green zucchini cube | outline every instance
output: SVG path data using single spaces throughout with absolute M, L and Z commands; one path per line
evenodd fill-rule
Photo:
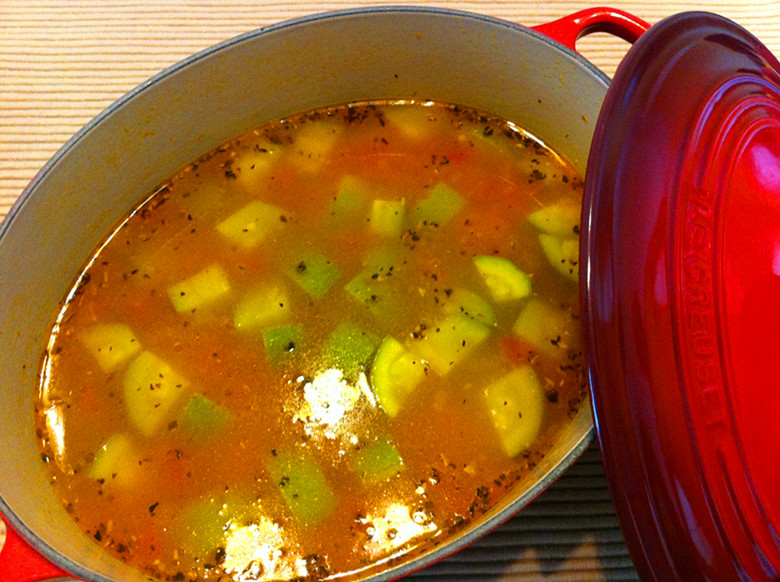
M 270 361 L 276 364 L 281 364 L 301 350 L 305 340 L 305 334 L 302 325 L 298 324 L 290 324 L 277 327 L 269 328 L 263 330 L 262 334 L 266 352 Z
M 575 283 L 579 281 L 579 240 L 576 238 L 567 238 L 545 234 L 539 234 L 540 243 L 547 258 L 554 269 Z
M 364 482 L 372 484 L 388 480 L 405 469 L 405 464 L 396 446 L 389 439 L 381 438 L 356 451 L 351 463 L 352 469 Z
M 515 266 L 513 262 L 506 258 L 493 255 L 482 255 L 474 257 L 473 262 L 484 281 L 493 300 L 500 303 L 519 300 L 531 294 L 532 288 L 530 276 Z
M 393 284 L 395 276 L 404 269 L 404 261 L 397 249 L 381 246 L 369 253 L 364 262 L 365 268 L 354 278 L 345 285 L 345 291 L 380 321 L 387 321 L 391 319 L 401 306 L 401 296 L 397 291 L 397 286 Z
M 305 454 L 297 452 L 283 452 L 272 458 L 268 468 L 272 480 L 278 487 L 285 501 L 295 517 L 301 524 L 307 527 L 316 526 L 328 518 L 336 508 L 336 498 L 329 485 L 323 472 L 314 460 Z
M 467 316 L 488 326 L 494 326 L 497 322 L 495 312 L 492 306 L 485 300 L 477 294 L 465 288 L 460 288 L 453 291 L 444 304 L 443 309 L 445 313 L 462 313 Z
M 340 183 L 338 191 L 329 209 L 329 223 L 335 226 L 353 230 L 365 226 L 369 215 L 369 203 L 371 199 L 371 188 L 353 175 L 346 175 Z
M 389 336 L 384 339 L 375 356 L 371 367 L 370 382 L 375 396 L 382 407 L 391 418 L 398 414 L 407 398 L 425 377 L 425 364 L 393 337 Z
M 529 223 L 540 231 L 549 235 L 560 237 L 576 237 L 579 232 L 581 206 L 573 202 L 559 202 L 540 209 L 530 214 L 527 219 Z
M 201 394 L 195 394 L 184 408 L 177 424 L 180 429 L 193 437 L 206 439 L 219 433 L 227 426 L 230 416 L 228 409 L 218 404 Z
M 456 365 L 462 361 L 479 345 L 490 336 L 491 331 L 486 325 L 460 312 L 448 315 L 427 330 L 425 337 L 414 344 L 412 349 L 428 362 L 431 368 L 441 375 L 445 375 Z
M 447 223 L 459 213 L 465 204 L 465 199 L 453 188 L 447 184 L 442 182 L 434 186 L 430 191 L 427 197 L 422 200 L 416 205 L 411 214 L 414 224 L 418 226 L 423 225 L 442 226 Z
M 310 295 L 316 299 L 322 298 L 338 280 L 341 275 L 340 271 L 328 258 L 317 252 L 309 251 L 303 253 L 288 265 L 287 274 Z
M 347 284 L 344 289 L 353 298 L 362 305 L 374 316 L 380 320 L 391 318 L 399 306 L 399 295 L 389 281 L 376 277 L 376 270 L 364 270 Z
M 256 521 L 260 516 L 255 499 L 251 492 L 243 490 L 231 490 L 224 493 L 207 496 L 191 504 L 180 513 L 173 527 L 177 539 L 201 560 L 212 559 L 217 550 L 226 546 L 228 536 L 244 525 Z
M 337 327 L 325 341 L 322 356 L 323 365 L 327 368 L 336 368 L 342 371 L 345 379 L 354 380 L 364 371 L 379 347 L 381 340 L 376 336 L 366 331 L 355 324 L 347 322 Z

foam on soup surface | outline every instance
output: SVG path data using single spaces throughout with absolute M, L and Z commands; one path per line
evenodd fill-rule
M 42 453 L 55 492 L 86 534 L 116 557 L 161 580 L 288 580 L 364 574 L 384 562 L 417 554 L 477 520 L 521 480 L 553 444 L 584 399 L 585 385 L 578 316 L 577 257 L 582 179 L 568 162 L 514 125 L 470 109 L 438 103 L 359 103 L 306 113 L 251 130 L 183 168 L 126 217 L 95 252 L 63 304 L 44 358 L 35 415 Z

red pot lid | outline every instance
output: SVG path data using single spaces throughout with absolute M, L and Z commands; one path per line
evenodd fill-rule
M 617 71 L 598 122 L 589 162 L 583 219 L 582 262 L 583 327 L 588 347 L 596 423 L 607 476 L 631 555 L 643 580 L 759 580 L 780 578 L 780 64 L 759 41 L 731 21 L 706 13 L 685 13 L 664 20 L 639 39 Z

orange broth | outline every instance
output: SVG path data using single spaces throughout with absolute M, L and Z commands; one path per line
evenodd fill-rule
M 580 342 L 576 255 L 582 180 L 573 167 L 543 143 L 507 122 L 467 108 L 432 102 L 372 102 L 318 110 L 260 126 L 209 152 L 171 177 L 121 222 L 94 253 L 64 302 L 43 361 L 35 415 L 42 453 L 53 488 L 84 532 L 116 557 L 161 580 L 284 580 L 360 576 L 389 561 L 417 554 L 453 535 L 494 506 L 545 454 L 579 408 L 586 391 Z

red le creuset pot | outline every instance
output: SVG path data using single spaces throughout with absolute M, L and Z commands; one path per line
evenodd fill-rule
M 70 574 L 89 580 L 139 581 L 146 578 L 103 552 L 74 525 L 47 484 L 33 437 L 31 414 L 37 364 L 52 313 L 83 262 L 105 231 L 151 188 L 183 164 L 250 126 L 294 112 L 334 103 L 377 98 L 436 98 L 494 111 L 541 136 L 588 174 L 582 219 L 581 288 L 595 418 L 607 476 L 631 554 L 641 576 L 647 580 L 777 579 L 780 566 L 777 526 L 780 512 L 780 432 L 773 426 L 780 400 L 773 401 L 772 354 L 779 347 L 780 247 L 772 237 L 780 219 L 780 152 L 778 63 L 758 41 L 734 23 L 713 15 L 694 13 L 671 17 L 652 27 L 618 10 L 591 9 L 534 30 L 475 14 L 424 8 L 382 8 L 323 14 L 262 29 L 206 50 L 157 76 L 116 103 L 77 134 L 40 172 L 0 227 L 0 256 L 7 267 L 0 276 L 0 423 L 0 446 L 11 453 L 0 459 L 0 510 L 12 528 L 0 561 L 0 578 L 15 580 Z M 592 417 L 586 407 L 540 466 L 485 518 L 434 550 L 373 576 L 383 581 L 408 574 L 474 541 L 533 499 L 571 464 L 592 439 Z M 608 31 L 636 43 L 612 82 L 574 51 L 575 39 L 592 31 Z M 322 49 L 304 57 L 296 47 L 313 43 Z
M 637 19 L 615 11 L 592 10 L 546 26 L 546 31 L 562 39 L 561 43 L 540 32 L 481 15 L 435 9 L 391 7 L 326 13 L 276 25 L 232 39 L 172 67 L 121 99 L 81 131 L 45 166 L 11 211 L 0 232 L 0 256 L 6 269 L 0 273 L 0 330 L 13 330 L 0 336 L 0 450 L 14 452 L 0 458 L 0 512 L 17 533 L 0 556 L 0 568 L 16 567 L 2 557 L 23 549 L 23 540 L 53 564 L 40 566 L 50 576 L 62 571 L 87 580 L 142 581 L 147 577 L 108 554 L 81 531 L 56 498 L 46 478 L 34 437 L 31 413 L 37 370 L 48 327 L 61 299 L 90 253 L 115 223 L 147 193 L 183 165 L 243 131 L 264 122 L 325 105 L 373 99 L 412 98 L 439 99 L 494 112 L 543 137 L 584 172 L 592 136 L 609 80 L 571 48 L 577 36 L 592 30 L 610 30 L 633 41 L 648 27 Z M 396 578 L 420 568 L 476 540 L 534 498 L 577 458 L 594 438 L 591 408 L 585 405 L 560 440 L 529 477 L 510 492 L 485 518 L 417 559 L 398 563 L 373 577 L 377 580 Z M 13 574 L 0 570 L 0 579 L 30 576 L 18 566 Z M 317 46 L 317 51 L 301 51 L 301 46 Z

